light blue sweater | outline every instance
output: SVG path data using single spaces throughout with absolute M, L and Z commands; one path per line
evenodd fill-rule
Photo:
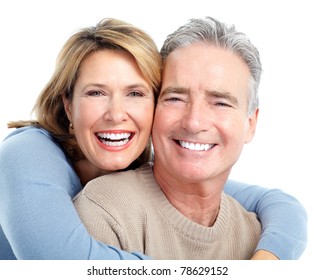
M 46 130 L 30 127 L 14 130 L 4 141 L 0 147 L 0 259 L 82 259 L 143 259 L 148 258 L 138 253 L 128 253 L 107 245 L 98 242 L 90 236 L 81 222 L 72 202 L 72 198 L 83 188 L 71 164 L 60 147 Z M 225 187 L 225 192 L 237 199 L 247 210 L 256 212 L 260 218 L 263 228 L 263 233 L 257 249 L 264 249 L 272 252 L 281 259 L 296 259 L 300 257 L 305 248 L 307 240 L 307 216 L 304 208 L 296 199 L 277 189 L 268 189 L 232 181 L 228 181 Z

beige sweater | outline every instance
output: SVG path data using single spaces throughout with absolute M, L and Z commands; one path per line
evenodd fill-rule
M 75 199 L 75 206 L 83 222 L 92 236 L 104 243 L 118 247 L 126 251 L 132 252 L 136 251 L 141 252 L 155 259 L 250 259 L 254 252 L 261 233 L 261 227 L 254 213 L 247 212 L 239 203 L 229 196 L 222 193 L 220 212 L 216 221 L 212 227 L 206 227 L 193 222 L 184 216 L 168 201 L 155 180 L 151 167 L 147 164 L 134 171 L 121 172 L 103 176 L 91 181 Z

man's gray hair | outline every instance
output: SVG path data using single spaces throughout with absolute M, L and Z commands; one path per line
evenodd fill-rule
M 169 54 L 175 50 L 175 49 L 189 46 L 193 44 L 202 42 L 229 50 L 240 57 L 245 62 L 249 69 L 251 74 L 251 78 L 249 84 L 249 91 L 248 114 L 250 117 L 259 106 L 258 91 L 262 70 L 259 54 L 258 50 L 250 41 L 246 35 L 237 31 L 234 25 L 229 26 L 211 17 L 207 17 L 204 19 L 192 19 L 186 24 L 182 26 L 173 33 L 168 36 L 161 49 L 161 55 L 163 60 L 165 60 Z

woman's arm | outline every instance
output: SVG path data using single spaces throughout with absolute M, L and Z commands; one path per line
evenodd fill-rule
M 256 212 L 262 224 L 262 234 L 255 252 L 262 250 L 270 252 L 280 259 L 298 259 L 305 249 L 307 241 L 307 215 L 304 208 L 297 199 L 278 189 L 269 189 L 254 185 L 245 184 L 230 180 L 226 183 L 224 191 L 240 202 L 248 211 Z
M 49 135 L 38 129 L 27 129 L 14 136 L 7 138 L 0 147 L 0 222 L 3 230 L 12 248 L 15 255 L 18 259 L 140 259 L 146 257 L 140 254 L 130 254 L 98 242 L 90 236 L 81 222 L 72 202 L 72 198 L 81 188 L 79 180 L 60 148 L 52 140 Z

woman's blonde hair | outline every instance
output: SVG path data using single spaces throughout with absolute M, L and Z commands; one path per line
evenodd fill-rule
M 30 125 L 41 127 L 49 131 L 52 135 L 62 147 L 67 155 L 73 162 L 85 158 L 80 149 L 74 136 L 68 132 L 70 123 L 67 117 L 62 100 L 62 96 L 72 100 L 74 87 L 79 74 L 80 66 L 83 60 L 90 54 L 97 51 L 105 49 L 121 50 L 130 53 L 136 61 L 144 77 L 151 86 L 154 92 L 156 101 L 158 95 L 161 81 L 161 60 L 159 52 L 153 40 L 147 33 L 136 27 L 120 20 L 112 19 L 103 19 L 94 27 L 84 28 L 70 37 L 61 50 L 58 56 L 54 73 L 50 80 L 39 96 L 33 110 L 35 117 L 35 121 L 25 121 L 9 122 L 8 128 L 14 128 Z M 150 160 L 151 150 L 151 144 L 149 140 L 147 148 L 140 157 L 140 163 Z

